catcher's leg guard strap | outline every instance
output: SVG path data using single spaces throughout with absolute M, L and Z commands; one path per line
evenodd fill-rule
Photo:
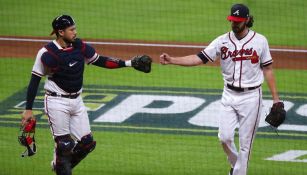
M 72 168 L 74 167 L 83 159 L 91 152 L 95 149 L 96 143 L 97 142 L 93 140 L 93 138 L 92 134 L 89 134 L 81 138 L 81 141 L 78 142 L 73 151 L 71 164 Z
M 58 136 L 55 138 L 56 146 L 56 161 L 55 166 L 56 174 L 59 175 L 71 175 L 71 167 L 72 151 L 75 145 L 75 143 L 73 139 L 72 139 L 70 135 L 66 135 L 62 136 Z

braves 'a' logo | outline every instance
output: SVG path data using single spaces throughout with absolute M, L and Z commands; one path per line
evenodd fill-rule
M 252 49 L 254 48 L 245 49 L 230 51 L 228 50 L 230 49 L 225 46 L 221 48 L 221 58 L 222 60 L 226 60 L 228 58 L 232 58 L 232 61 L 250 60 L 251 60 L 251 63 L 255 64 L 259 62 L 259 57 L 256 50 Z
M 238 10 L 233 13 L 233 14 L 239 16 L 239 10 Z

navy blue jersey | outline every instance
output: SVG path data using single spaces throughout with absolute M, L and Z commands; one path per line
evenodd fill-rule
M 49 68 L 52 73 L 53 74 L 47 78 L 52 81 L 53 81 L 62 89 L 68 93 L 73 93 L 77 92 L 82 88 L 83 80 L 84 64 L 85 62 L 89 63 L 90 61 L 96 59 L 93 57 L 99 57 L 96 53 L 94 48 L 78 39 L 77 38 L 71 47 L 65 49 L 61 49 L 53 42 L 48 43 L 45 47 L 48 50 L 41 56 L 41 60 L 44 65 Z

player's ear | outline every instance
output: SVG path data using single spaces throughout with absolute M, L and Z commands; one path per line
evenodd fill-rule
M 250 21 L 250 18 L 249 16 L 245 22 L 246 26 Z
M 60 36 L 64 36 L 64 30 L 58 30 L 59 37 Z

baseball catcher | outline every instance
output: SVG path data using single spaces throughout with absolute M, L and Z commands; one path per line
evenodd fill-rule
M 145 73 L 149 73 L 151 70 L 151 66 L 152 60 L 149 56 L 145 55 L 140 55 L 142 56 L 136 56 L 131 59 L 131 63 L 132 67 L 133 67 L 137 70 L 141 71 Z
M 35 130 L 36 122 L 35 118 L 31 118 L 26 124 L 20 127 L 20 133 L 18 137 L 18 140 L 21 145 L 26 147 L 26 150 L 21 155 L 21 157 L 32 156 L 36 153 L 36 148 L 34 134 L 35 136 Z
M 85 106 L 82 98 L 83 76 L 85 64 L 97 66 L 102 68 L 111 69 L 134 67 L 138 71 L 149 73 L 151 70 L 151 65 L 152 61 L 150 57 L 145 55 L 141 56 L 136 56 L 129 60 L 124 60 L 103 55 L 98 54 L 94 47 L 78 38 L 77 35 L 76 24 L 73 18 L 68 15 L 61 15 L 54 18 L 51 24 L 53 29 L 50 35 L 56 34 L 56 38 L 48 43 L 38 51 L 33 67 L 30 81 L 27 90 L 25 110 L 22 115 L 22 122 L 23 126 L 19 138 L 20 143 L 28 149 L 24 155 L 33 155 L 36 151 L 34 136 L 35 121 L 29 119 L 34 118 L 32 110 L 35 98 L 37 94 L 39 85 L 42 77 L 47 76 L 44 87 L 45 92 L 44 101 L 44 106 L 45 112 L 49 119 L 48 120 L 53 138 L 55 143 L 53 159 L 51 162 L 51 169 L 58 175 L 71 175 L 74 168 L 94 150 L 96 146 L 96 142 L 91 131 L 89 119 L 86 106 Z
M 274 104 L 273 103 L 272 109 L 271 107 L 270 113 L 266 116 L 265 121 L 271 125 L 272 126 L 276 128 L 280 126 L 284 121 L 286 117 L 286 111 L 284 109 L 284 103 L 282 102 L 278 102 Z

